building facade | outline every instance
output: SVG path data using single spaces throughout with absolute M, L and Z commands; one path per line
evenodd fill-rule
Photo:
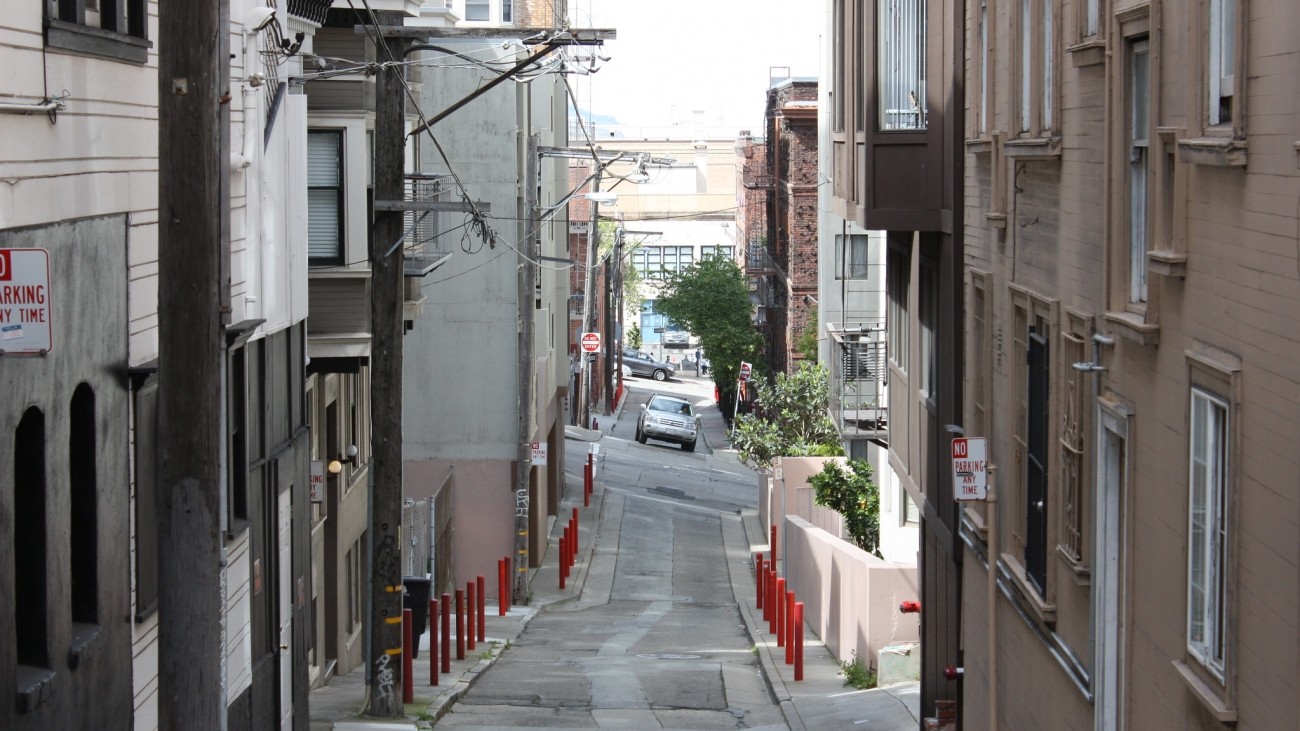
M 962 175 L 964 131 L 962 74 L 965 40 L 960 3 L 955 0 L 832 0 L 828 19 L 830 107 L 830 182 L 833 214 L 861 230 L 885 232 L 888 459 L 901 484 L 918 507 L 921 581 L 921 710 L 924 717 L 936 718 L 940 701 L 961 706 L 963 684 L 945 676 L 944 668 L 961 666 L 961 565 L 960 512 L 952 497 L 948 425 L 960 426 L 962 399 Z
M 964 424 L 968 435 L 986 436 L 996 502 L 963 510 L 962 610 L 965 653 L 964 729 L 1271 729 L 1296 727 L 1300 514 L 1293 485 L 1300 461 L 1284 442 L 1299 432 L 1295 324 L 1297 215 L 1295 67 L 1300 18 L 1293 9 L 1231 0 L 1111 0 L 1003 6 L 978 0 L 966 3 L 965 254 L 966 331 Z

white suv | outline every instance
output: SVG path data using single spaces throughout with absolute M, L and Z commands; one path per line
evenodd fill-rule
M 700 426 L 699 417 L 695 414 L 692 404 L 684 399 L 661 395 L 655 395 L 644 405 L 636 427 L 636 440 L 643 445 L 650 438 L 677 443 L 686 451 L 695 451 Z

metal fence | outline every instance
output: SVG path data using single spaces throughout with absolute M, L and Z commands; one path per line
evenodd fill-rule
M 882 440 L 888 439 L 887 368 L 886 333 L 883 324 L 861 325 L 842 328 L 832 324 L 827 328 L 834 344 L 834 352 L 830 376 L 830 388 L 831 414 L 842 437 L 850 438 L 855 437 Z

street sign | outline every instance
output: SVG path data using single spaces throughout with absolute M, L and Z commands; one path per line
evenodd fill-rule
M 601 345 L 601 335 L 597 332 L 588 332 L 581 335 L 581 347 L 584 352 L 591 353 L 595 353 L 599 352 Z
M 319 503 L 324 502 L 325 496 L 325 461 L 313 460 L 310 464 L 309 498 L 311 503 Z
M 667 327 L 653 327 L 653 332 L 657 334 L 662 334 L 667 332 Z
M 533 441 L 530 443 L 531 457 L 531 464 L 535 466 L 546 466 L 548 455 L 548 443 L 539 441 Z
M 953 465 L 953 498 L 958 501 L 985 500 L 987 495 L 987 467 L 986 440 L 981 437 L 959 437 L 952 440 L 951 452 Z
M 740 367 L 740 372 L 739 379 L 741 382 L 745 382 L 749 380 L 751 373 L 752 367 L 750 363 L 744 362 L 742 360 Z
M 7 354 L 28 353 L 46 353 L 52 349 L 52 323 L 49 278 L 48 252 L 43 249 L 0 249 L 0 350 Z

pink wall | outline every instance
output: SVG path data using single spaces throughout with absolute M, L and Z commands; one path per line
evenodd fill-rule
M 457 585 L 463 585 L 480 574 L 484 576 L 487 598 L 497 600 L 497 560 L 513 553 L 514 519 L 514 500 L 511 463 L 507 461 L 456 461 L 454 465 L 454 520 L 453 559 Z M 454 464 L 446 459 L 404 462 L 404 493 L 407 498 L 419 499 L 434 496 Z
M 870 667 L 875 667 L 877 654 L 884 646 L 894 643 L 919 640 L 919 622 L 915 616 L 901 614 L 898 609 L 900 602 L 920 598 L 916 567 L 883 561 L 791 514 L 785 521 L 784 578 L 805 605 L 805 619 L 837 659 L 848 660 L 854 650 Z

